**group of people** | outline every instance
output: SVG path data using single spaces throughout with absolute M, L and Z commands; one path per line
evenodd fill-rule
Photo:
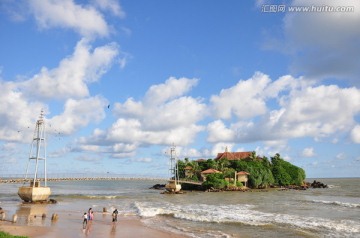
M 85 212 L 83 216 L 83 225 L 84 229 L 86 227 L 89 220 L 93 220 L 94 218 L 94 214 L 92 208 L 89 208 L 88 212 Z M 119 213 L 117 209 L 115 209 L 112 214 L 112 222 L 116 222 L 117 221 L 118 213 Z
M 85 212 L 83 216 L 83 227 L 87 227 L 86 226 L 88 222 L 89 221 L 94 219 L 94 214 L 92 208 L 89 208 L 88 212 Z

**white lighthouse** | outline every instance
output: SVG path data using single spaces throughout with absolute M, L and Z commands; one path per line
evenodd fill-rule
M 30 153 L 26 170 L 25 181 L 26 181 L 28 174 L 29 170 L 29 166 L 31 162 L 35 162 L 35 166 L 34 177 L 30 180 L 30 184 L 27 186 L 23 186 L 19 188 L 18 193 L 21 199 L 27 202 L 36 202 L 47 201 L 47 200 L 51 193 L 50 187 L 47 187 L 46 162 L 46 147 L 45 128 L 45 124 L 43 111 L 42 110 L 39 119 L 37 120 L 32 142 L 31 144 Z M 38 168 L 41 161 L 43 163 L 44 175 L 44 186 L 41 186 L 39 177 L 38 176 Z
M 170 179 L 168 183 L 168 184 L 165 185 L 165 189 L 170 192 L 179 192 L 181 189 L 181 185 L 179 182 L 178 166 L 176 154 L 175 146 L 172 146 L 170 149 Z

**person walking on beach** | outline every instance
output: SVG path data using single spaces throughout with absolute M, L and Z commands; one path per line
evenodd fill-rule
M 114 210 L 112 215 L 113 219 L 112 221 L 115 222 L 117 221 L 118 211 L 116 208 L 115 210 Z
M 89 208 L 88 213 L 88 220 L 93 220 L 93 213 L 92 208 Z
M 90 215 L 90 220 L 94 220 L 94 213 L 92 209 L 91 208 Z
M 88 214 L 85 212 L 83 216 L 83 229 L 85 229 L 87 225 L 88 218 Z
M 5 218 L 5 212 L 2 208 L 1 206 L 0 209 L 0 220 L 4 220 Z

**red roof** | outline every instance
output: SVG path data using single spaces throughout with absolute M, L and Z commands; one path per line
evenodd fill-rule
M 197 159 L 199 160 L 195 160 L 195 162 L 203 162 L 207 160 L 205 159 Z
M 215 160 L 225 159 L 230 160 L 238 160 L 245 159 L 251 157 L 252 153 L 253 152 L 224 152 L 222 153 L 218 153 L 217 158 L 216 156 Z
M 245 171 L 241 171 L 236 174 L 238 175 L 249 175 L 251 174 Z
M 222 173 L 220 171 L 213 169 L 208 169 L 206 170 L 201 172 L 201 174 L 207 174 L 218 173 Z

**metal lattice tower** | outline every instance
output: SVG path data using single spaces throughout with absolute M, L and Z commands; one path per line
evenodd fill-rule
M 174 144 L 170 149 L 170 180 L 175 180 L 175 184 L 178 184 L 179 178 L 178 170 L 178 166 L 175 147 Z
M 42 109 L 40 115 L 40 116 L 36 123 L 35 131 L 34 132 L 29 155 L 29 160 L 27 166 L 25 178 L 25 181 L 27 178 L 29 167 L 31 160 L 35 160 L 36 164 L 35 165 L 35 170 L 33 182 L 33 186 L 35 186 L 35 183 L 38 177 L 38 170 L 39 162 L 40 160 L 44 161 L 44 176 L 45 188 L 47 184 L 46 165 L 46 149 L 45 128 L 44 113 Z

